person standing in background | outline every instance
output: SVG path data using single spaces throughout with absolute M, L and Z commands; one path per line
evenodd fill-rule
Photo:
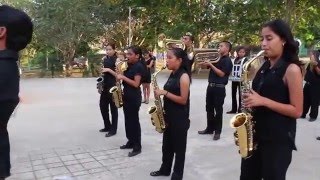
M 305 83 L 303 91 L 304 93 L 304 105 L 303 112 L 301 118 L 306 118 L 306 116 L 310 108 L 310 117 L 309 121 L 312 122 L 316 120 L 318 116 L 318 113 L 320 98 L 320 52 L 319 50 L 315 50 L 311 52 L 310 57 L 310 63 L 307 68 L 306 70 L 305 79 Z
M 207 123 L 207 127 L 203 130 L 198 132 L 198 134 L 211 134 L 215 133 L 212 140 L 220 140 L 220 135 L 222 131 L 223 113 L 223 106 L 226 95 L 225 87 L 228 82 L 228 78 L 232 70 L 233 65 L 231 60 L 229 56 L 229 52 L 231 51 L 232 47 L 231 43 L 227 41 L 222 41 L 219 45 L 219 51 L 220 58 L 218 62 L 214 64 L 207 62 L 199 63 L 199 65 L 208 67 L 210 70 L 208 80 L 208 85 L 206 95 L 206 101 Z
M 99 131 L 102 132 L 108 132 L 105 136 L 105 137 L 109 137 L 114 135 L 117 133 L 118 117 L 118 109 L 115 104 L 113 100 L 112 94 L 109 92 L 110 88 L 111 88 L 116 85 L 116 78 L 110 72 L 110 70 L 115 71 L 116 67 L 117 55 L 115 49 L 115 44 L 113 44 L 109 43 L 106 47 L 106 51 L 107 55 L 103 58 L 103 64 L 104 68 L 102 69 L 104 81 L 103 82 L 103 90 L 100 97 L 100 110 L 103 118 L 104 124 L 104 128 Z M 109 104 L 110 106 L 111 114 L 112 118 L 112 122 L 110 122 L 109 111 Z
M 143 54 L 146 67 L 146 71 L 144 80 L 142 81 L 143 93 L 144 100 L 141 102 L 148 104 L 149 102 L 150 92 L 151 74 L 153 71 L 154 73 L 154 61 L 152 57 L 148 51 L 144 51 Z
M 235 59 L 234 58 L 233 69 L 230 78 L 229 78 L 232 82 L 232 87 L 231 85 L 232 93 L 232 108 L 231 110 L 227 112 L 227 114 L 231 114 L 236 113 L 242 111 L 240 110 L 241 106 L 241 94 L 240 83 L 242 72 L 242 70 L 243 66 L 248 59 L 246 57 L 246 50 L 244 46 L 239 46 L 236 51 L 237 55 Z M 237 91 L 238 89 L 239 102 L 237 102 Z

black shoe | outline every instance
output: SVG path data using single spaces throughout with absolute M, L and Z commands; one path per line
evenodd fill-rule
M 120 146 L 120 149 L 133 149 L 133 145 L 131 145 L 127 143 L 127 144 Z
M 310 122 L 316 121 L 316 118 L 310 118 L 309 121 Z
M 110 131 L 106 128 L 102 128 L 104 129 L 100 129 L 99 132 L 106 132 Z
M 172 173 L 166 173 L 159 170 L 160 171 L 154 171 L 150 173 L 150 176 L 168 176 Z
M 9 175 L 0 176 L 0 180 L 4 180 L 10 176 L 10 172 Z
M 210 130 L 204 129 L 206 130 L 198 131 L 198 134 L 204 135 L 205 134 L 213 134 L 213 131 L 208 131 Z
M 132 157 L 137 155 L 141 153 L 141 149 L 137 150 L 134 150 L 128 153 L 128 157 Z
M 182 180 L 183 178 L 183 176 L 181 175 L 176 174 L 178 173 L 173 172 L 171 178 L 171 180 Z
M 216 134 L 213 136 L 213 140 L 215 140 L 215 141 L 220 139 L 220 134 Z
M 316 140 L 320 140 L 320 136 L 319 135 L 316 139 Z
M 110 137 L 115 135 L 117 133 L 109 132 L 104 136 L 106 137 Z

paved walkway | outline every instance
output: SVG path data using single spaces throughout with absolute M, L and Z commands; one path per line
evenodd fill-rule
M 103 133 L 97 132 L 103 125 L 98 104 L 99 95 L 96 90 L 95 78 L 87 79 L 30 79 L 22 80 L 21 90 L 23 97 L 23 102 L 19 107 L 16 114 L 9 122 L 9 130 L 11 143 L 12 165 L 12 175 L 8 180 L 40 180 L 65 179 L 80 180 L 84 179 L 103 180 L 160 180 L 171 179 L 167 177 L 153 178 L 149 176 L 150 172 L 158 169 L 161 163 L 161 148 L 162 136 L 156 132 L 151 124 L 147 110 L 150 105 L 142 104 L 140 112 L 140 119 L 142 130 L 142 154 L 131 158 L 127 157 L 129 150 L 120 150 L 119 146 L 126 142 L 122 109 L 119 110 L 119 126 L 117 135 L 110 138 L 105 138 Z M 232 135 L 233 131 L 229 126 L 229 121 L 232 115 L 224 114 L 223 132 L 220 141 L 213 141 L 211 135 L 201 136 L 196 132 L 203 129 L 206 123 L 205 102 L 206 80 L 195 76 L 191 88 L 191 126 L 189 132 L 184 176 L 184 180 L 235 180 L 239 177 L 240 159 Z M 287 175 L 287 180 L 320 180 L 320 142 L 315 140 L 316 135 L 320 135 L 320 125 L 319 120 L 312 122 L 302 119 L 298 121 L 297 140 L 298 151 L 293 153 L 293 159 Z M 229 83 L 223 112 L 230 110 L 231 104 L 230 83 Z M 159 85 L 162 86 L 168 75 L 162 72 L 159 77 Z

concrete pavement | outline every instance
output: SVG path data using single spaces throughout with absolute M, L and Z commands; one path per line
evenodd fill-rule
M 142 154 L 131 158 L 127 157 L 129 150 L 120 150 L 119 146 L 126 142 L 122 108 L 119 112 L 118 135 L 106 139 L 103 133 L 97 132 L 103 125 L 98 103 L 99 96 L 95 88 L 96 84 L 95 78 L 79 79 L 73 79 L 25 79 L 21 81 L 21 91 L 23 98 L 23 102 L 19 107 L 15 115 L 9 122 L 8 128 L 10 135 L 12 162 L 12 176 L 8 180 L 73 179 L 134 180 L 160 180 L 171 179 L 167 177 L 154 178 L 149 176 L 150 172 L 159 168 L 161 164 L 161 151 L 162 135 L 156 132 L 151 124 L 147 110 L 152 104 L 152 98 L 148 105 L 142 104 L 140 111 L 140 120 L 142 131 Z M 204 129 L 206 124 L 205 95 L 207 80 L 195 76 L 191 88 L 191 125 L 189 130 L 184 178 L 186 180 L 234 180 L 239 179 L 240 169 L 240 158 L 233 140 L 233 131 L 229 126 L 229 121 L 232 115 L 225 114 L 231 107 L 231 82 L 227 87 L 227 95 L 224 106 L 224 117 L 222 137 L 219 141 L 213 141 L 210 135 L 198 135 L 196 131 Z M 314 122 L 309 122 L 305 119 L 298 119 L 296 143 L 299 151 L 293 152 L 293 159 L 287 174 L 287 180 L 320 180 L 320 141 L 315 140 L 316 136 L 320 135 L 320 124 L 319 119 Z M 159 73 L 158 82 L 161 88 L 168 77 L 168 73 Z

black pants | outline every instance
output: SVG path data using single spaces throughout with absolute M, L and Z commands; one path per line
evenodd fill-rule
M 10 175 L 10 170 L 11 166 L 10 161 L 10 148 L 9 137 L 7 129 L 7 125 L 11 115 L 16 107 L 18 103 L 18 101 L 9 101 L 5 102 L 0 102 L 0 177 L 6 177 Z
M 111 133 L 115 133 L 117 132 L 118 118 L 118 108 L 116 107 L 114 102 L 112 98 L 112 94 L 108 92 L 110 88 L 104 88 L 104 89 L 100 97 L 100 110 L 103 118 L 104 124 L 104 128 L 109 130 Z M 109 104 L 110 106 L 112 118 L 112 123 L 110 123 L 109 110 Z
M 279 143 L 277 144 L 268 142 L 270 143 L 260 143 L 257 149 L 251 157 L 246 160 L 242 159 L 241 166 L 241 171 L 240 180 L 261 180 L 263 177 L 263 180 L 286 180 L 286 173 L 289 166 L 291 162 L 292 156 L 292 146 L 289 142 L 287 143 Z
M 187 141 L 187 134 L 190 124 L 190 120 L 186 118 L 184 119 L 180 117 L 180 118 L 177 116 L 173 116 L 175 117 L 169 119 L 170 123 L 169 123 L 168 127 L 163 134 L 162 157 L 162 164 L 160 170 L 161 171 L 165 173 L 171 173 L 172 166 L 174 154 L 175 154 L 175 159 L 173 176 L 172 178 L 178 179 L 182 179 L 183 176 L 185 157 Z
M 232 107 L 231 111 L 236 112 L 240 110 L 241 106 L 241 97 L 240 86 L 240 82 L 234 81 L 232 81 L 232 87 L 231 85 L 232 91 Z M 237 88 L 238 90 L 238 95 L 239 103 L 237 103 Z
M 303 112 L 302 116 L 306 116 L 306 115 L 309 111 L 310 108 L 310 118 L 316 119 L 318 115 L 318 111 L 320 98 L 320 84 L 311 84 L 307 82 L 304 87 L 303 91 L 304 97 L 304 105 Z
M 139 112 L 141 104 L 141 97 L 139 102 L 129 101 L 124 101 L 123 110 L 124 111 L 125 125 L 126 136 L 128 140 L 127 144 L 129 145 L 133 145 L 134 150 L 138 150 L 141 149 L 141 129 L 139 119 Z
M 220 134 L 222 130 L 223 107 L 225 96 L 226 96 L 225 89 L 224 87 L 214 87 L 208 86 L 207 88 L 206 101 L 207 121 L 207 130 L 213 132 L 211 131 L 215 131 L 216 134 Z

